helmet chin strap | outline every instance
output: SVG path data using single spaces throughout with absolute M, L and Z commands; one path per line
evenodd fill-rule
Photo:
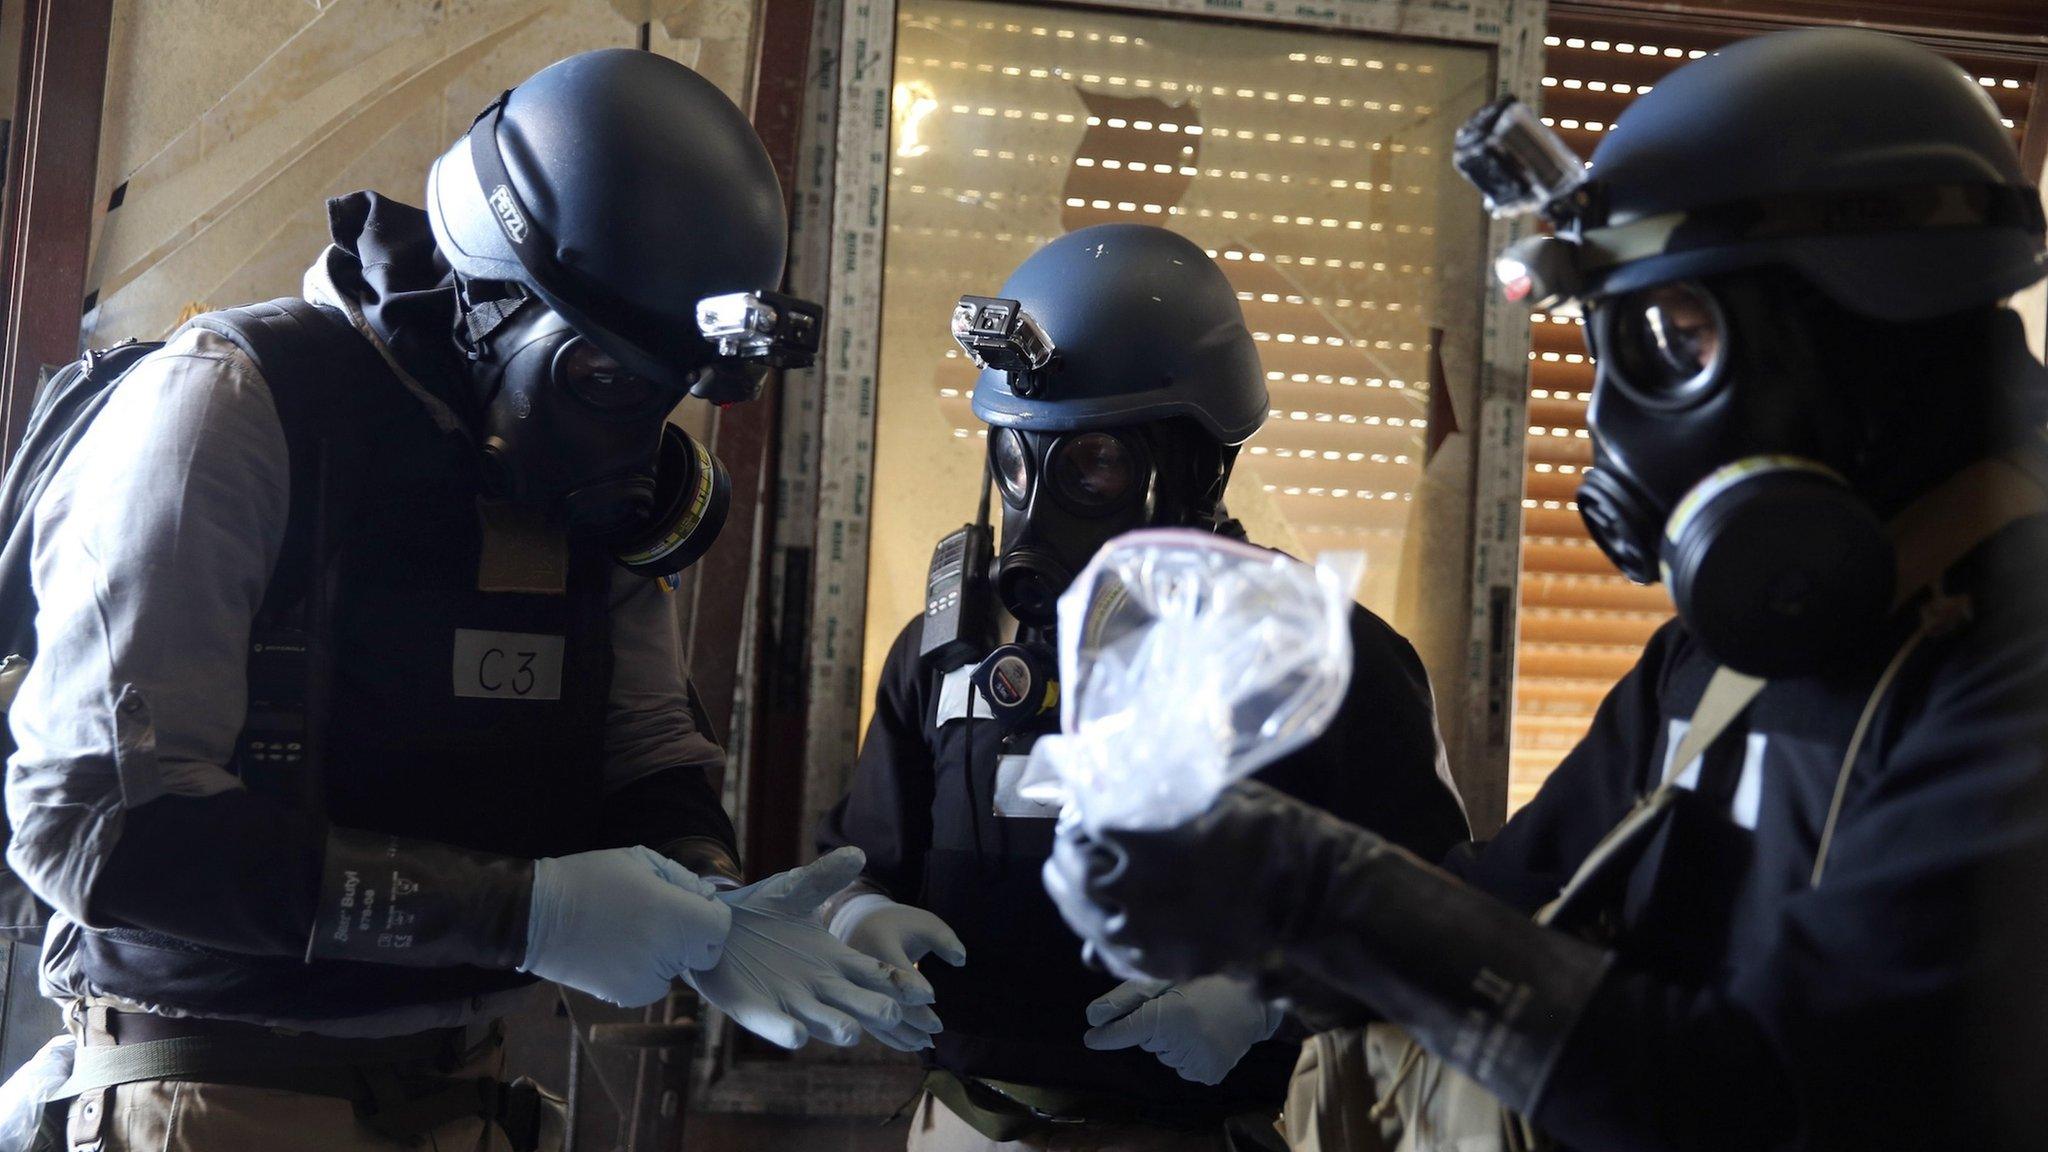
M 1234 446 L 1225 446 L 1221 452 L 1221 458 L 1214 483 L 1204 500 L 1207 510 L 1201 518 L 1200 526 L 1216 534 L 1230 539 L 1242 541 L 1247 539 L 1247 533 L 1242 523 L 1230 515 L 1225 503 L 1225 494 L 1233 471 L 1238 449 Z

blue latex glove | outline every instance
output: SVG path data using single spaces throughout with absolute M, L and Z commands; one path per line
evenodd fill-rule
M 732 927 L 717 965 L 682 975 L 708 1001 L 745 1028 L 784 1048 L 797 1049 L 813 1036 L 838 1047 L 856 1043 L 863 1029 L 897 1048 L 938 1029 L 930 988 L 915 972 L 898 969 L 845 946 L 817 923 L 820 906 L 857 879 L 866 860 L 858 848 L 838 849 L 810 864 L 717 896 L 732 912 Z
M 901 973 L 906 981 L 930 994 L 930 983 L 916 971 L 916 964 L 929 954 L 957 968 L 966 962 L 965 948 L 955 933 L 940 917 L 922 908 L 901 904 L 878 892 L 867 892 L 849 899 L 837 910 L 827 928 L 832 935 L 853 949 L 887 964 Z M 907 1020 L 904 1028 L 888 1035 L 877 1033 L 877 1038 L 889 1046 L 910 1052 L 933 1046 L 932 1037 L 940 1028 L 915 1029 L 917 1021 Z M 933 1014 L 929 1021 L 935 1026 L 939 1019 Z
M 1218 1085 L 1253 1045 L 1274 1035 L 1284 1014 L 1259 999 L 1249 984 L 1226 977 L 1208 976 L 1177 985 L 1155 980 L 1130 980 L 1091 1002 L 1085 1014 L 1092 1027 L 1082 1038 L 1088 1049 L 1104 1050 L 1138 1047 L 1155 1055 L 1184 1079 L 1206 1085 Z
M 732 920 L 729 908 L 716 898 L 714 885 L 649 848 L 632 846 L 536 860 L 529 914 L 526 955 L 519 968 L 625 1007 L 653 1004 L 667 994 L 674 977 L 718 963 Z

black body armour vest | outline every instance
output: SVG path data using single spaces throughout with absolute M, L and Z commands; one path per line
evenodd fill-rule
M 328 380 L 269 378 L 292 456 L 292 500 L 285 546 L 251 637 L 249 715 L 233 769 L 257 792 L 317 807 L 334 824 L 520 857 L 560 855 L 598 847 L 604 723 L 612 669 L 608 590 L 612 558 L 599 548 L 571 545 L 564 594 L 478 590 L 484 539 L 474 449 L 462 433 L 448 431 L 362 337 L 349 329 L 351 367 Z M 90 931 L 71 926 L 52 946 L 82 949 L 80 969 L 99 991 L 191 1013 L 285 1020 L 341 1019 L 406 1006 L 459 1001 L 532 982 L 525 974 L 465 967 L 428 969 L 225 953 L 161 935 L 131 930 Z

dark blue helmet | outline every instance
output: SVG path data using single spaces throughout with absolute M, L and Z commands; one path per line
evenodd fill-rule
M 515 283 L 567 320 L 573 328 L 638 375 L 684 387 L 716 353 L 696 322 L 698 301 L 731 293 L 773 291 L 781 281 L 788 242 L 782 194 L 769 158 L 743 112 L 713 84 L 678 62 L 652 52 L 606 48 L 553 63 L 497 100 L 432 167 L 426 203 L 437 244 L 456 272 L 467 279 Z
M 994 367 L 981 371 L 971 401 L 976 416 L 992 426 L 1049 432 L 1104 428 L 1186 416 L 1225 446 L 1242 443 L 1258 429 L 1269 412 L 1268 392 L 1253 338 L 1245 326 L 1235 289 L 1205 250 L 1176 233 L 1154 226 L 1118 223 L 1084 228 L 1053 240 L 1026 259 L 1002 286 L 1001 297 L 1017 301 L 1051 344 L 1051 360 L 1033 375 L 1028 397 L 1019 393 L 1012 374 Z

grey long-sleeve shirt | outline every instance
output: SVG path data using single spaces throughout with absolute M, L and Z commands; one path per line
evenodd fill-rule
M 89 921 L 94 886 L 121 836 L 124 813 L 167 796 L 205 797 L 242 787 L 226 766 L 245 719 L 247 636 L 286 532 L 289 487 L 286 442 L 267 386 L 237 346 L 206 331 L 189 331 L 130 370 L 37 505 L 32 560 L 38 653 L 8 717 L 19 749 L 7 767 L 5 798 L 14 833 L 8 862 L 59 914 L 50 941 Z M 655 772 L 716 765 L 723 753 L 692 723 L 673 601 L 658 585 L 620 570 L 613 573 L 611 596 L 614 673 L 607 711 L 604 780 L 610 791 Z M 321 1024 L 321 1031 L 394 1032 L 458 1022 L 479 1011 L 466 1003 L 385 1014 L 374 1020 Z M 63 996 L 93 995 L 80 972 L 65 969 L 66 949 L 51 947 L 45 990 Z M 307 297 L 344 308 L 367 337 L 376 339 L 358 309 L 334 290 L 322 263 L 307 274 Z M 454 416 L 420 391 L 446 419 Z

